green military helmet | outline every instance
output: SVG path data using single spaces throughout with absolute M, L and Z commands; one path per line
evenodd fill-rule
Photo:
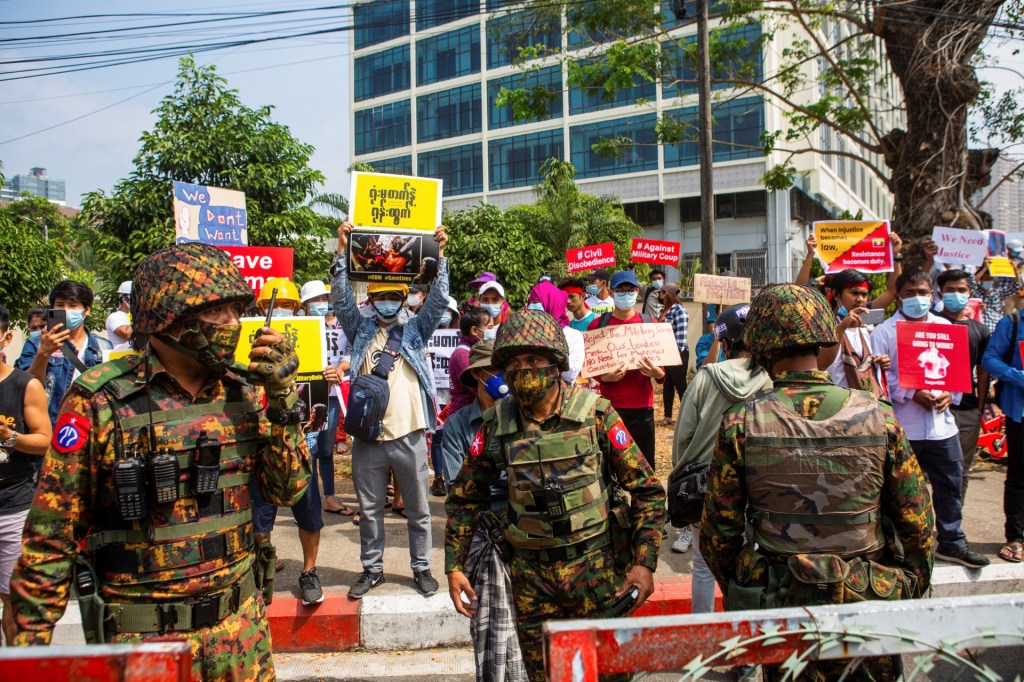
M 492 358 L 492 366 L 503 371 L 509 360 L 519 354 L 529 352 L 539 352 L 550 356 L 562 372 L 569 370 L 568 359 L 569 355 L 568 346 L 563 331 L 557 320 L 547 312 L 540 310 L 522 310 L 511 314 L 505 323 L 499 327 L 496 338 Z
M 795 284 L 780 284 L 766 287 L 754 298 L 747 316 L 743 340 L 755 357 L 761 357 L 782 349 L 802 346 L 831 345 L 838 342 L 834 315 L 824 297 L 819 293 L 807 287 Z
M 239 302 L 246 306 L 254 300 L 253 293 L 226 252 L 208 244 L 194 242 L 178 244 L 159 250 L 141 262 L 135 271 L 130 305 L 132 318 L 133 340 L 146 338 L 207 309 L 227 303 Z

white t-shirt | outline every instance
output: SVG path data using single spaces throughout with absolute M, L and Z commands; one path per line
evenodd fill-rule
M 599 316 L 606 312 L 613 312 L 615 308 L 614 303 L 614 299 L 610 297 L 603 299 L 596 296 L 590 296 L 585 301 L 586 305 Z
M 564 326 L 563 331 L 568 346 L 569 354 L 569 370 L 562 373 L 562 378 L 569 383 L 574 383 L 581 371 L 584 363 L 585 355 L 585 347 L 583 334 L 577 330 Z
M 123 326 L 130 326 L 130 321 L 128 313 L 118 310 L 108 316 L 105 323 L 108 339 L 112 345 L 117 345 L 126 341 L 116 334 L 115 330 Z

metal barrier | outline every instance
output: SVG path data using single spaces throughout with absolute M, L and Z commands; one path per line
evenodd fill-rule
M 0 650 L 0 681 L 33 682 L 37 680 L 51 682 L 192 682 L 192 648 L 186 641 L 129 645 L 104 645 L 57 647 L 6 647 Z
M 598 682 L 598 674 L 667 671 L 680 671 L 682 680 L 697 680 L 716 666 L 781 664 L 796 677 L 810 659 L 848 659 L 873 656 L 916 654 L 914 666 L 927 671 L 936 658 L 986 676 L 982 665 L 957 653 L 967 648 L 986 648 L 1024 645 L 1024 593 L 900 601 L 875 601 L 838 605 L 692 615 L 596 620 L 552 621 L 544 624 L 547 679 L 551 682 Z M 999 681 L 998 675 L 983 678 Z

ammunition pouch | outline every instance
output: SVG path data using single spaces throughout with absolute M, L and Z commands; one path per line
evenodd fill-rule
M 73 563 L 73 587 L 79 606 L 85 639 L 88 644 L 104 644 L 104 620 L 106 616 L 106 605 L 100 593 L 99 585 L 94 568 L 84 556 L 78 554 Z
M 262 592 L 264 603 L 268 606 L 272 601 L 274 590 L 274 581 L 276 569 L 276 549 L 268 539 L 260 541 L 257 545 L 253 567 L 256 589 Z
M 615 567 L 617 571 L 624 575 L 632 568 L 634 563 L 633 546 L 634 522 L 630 502 L 628 495 L 616 485 L 611 485 L 609 492 L 609 529 Z

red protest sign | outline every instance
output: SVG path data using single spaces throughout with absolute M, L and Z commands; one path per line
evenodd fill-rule
M 898 374 L 898 385 L 905 389 L 928 389 L 953 392 L 971 392 L 972 380 L 967 326 L 963 325 L 917 322 L 896 322 L 896 331 Z
M 615 266 L 616 262 L 613 242 L 599 244 L 566 250 L 566 256 L 569 273 L 592 269 Z
M 664 241 L 647 239 L 639 239 L 633 238 L 632 243 L 631 258 L 632 262 L 674 267 L 678 267 L 680 258 L 681 246 L 679 242 Z
M 258 294 L 266 280 L 272 277 L 285 277 L 291 279 L 293 272 L 293 249 L 282 247 L 226 246 L 221 246 L 222 250 L 227 252 L 250 288 Z

